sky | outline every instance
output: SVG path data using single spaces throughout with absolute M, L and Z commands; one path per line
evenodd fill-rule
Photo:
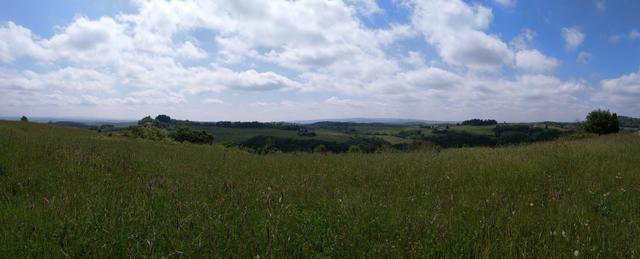
M 136 119 L 149 115 L 167 114 L 175 118 L 208 121 L 231 120 L 286 121 L 337 118 L 397 118 L 453 121 L 474 118 L 489 118 L 501 121 L 579 121 L 593 109 L 607 109 L 622 115 L 640 117 L 640 15 L 640 0 L 484 0 L 473 1 L 451 0 L 110 0 L 97 1 L 71 0 L 3 0 L 0 7 L 0 116 L 66 117 Z

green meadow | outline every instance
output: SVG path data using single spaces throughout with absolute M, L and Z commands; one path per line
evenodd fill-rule
M 521 258 L 632 258 L 640 256 L 640 135 L 621 134 L 490 148 L 429 149 L 409 152 L 345 153 L 340 154 L 282 153 L 260 155 L 221 146 L 152 141 L 100 134 L 89 130 L 23 122 L 0 122 L 0 256 L 9 258 L 126 257 L 267 258 L 352 257 Z

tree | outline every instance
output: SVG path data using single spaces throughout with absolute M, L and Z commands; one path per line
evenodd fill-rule
M 169 133 L 169 137 L 170 137 L 176 141 L 183 142 L 185 141 L 193 143 L 212 144 L 215 138 L 207 132 L 203 131 L 192 130 L 190 127 L 182 125 L 175 130 Z
M 142 119 L 138 121 L 138 125 L 143 126 L 153 126 L 155 121 L 154 120 L 151 116 L 147 116 Z
M 614 133 L 619 132 L 619 122 L 618 117 L 616 113 L 611 113 L 607 110 L 602 110 L 598 109 L 593 111 L 589 113 L 584 124 L 584 127 L 587 132 L 595 133 L 599 135 Z
M 29 121 L 27 117 L 26 116 L 22 116 L 20 120 L 22 122 L 28 122 Z
M 155 119 L 160 122 L 165 123 L 169 123 L 171 120 L 170 116 L 164 115 L 158 115 Z

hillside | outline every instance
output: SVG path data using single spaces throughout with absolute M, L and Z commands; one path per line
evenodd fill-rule
M 0 122 L 0 254 L 10 258 L 35 257 L 164 257 L 182 256 L 202 258 L 239 257 L 307 258 L 312 257 L 428 257 L 539 258 L 583 256 L 587 257 L 630 258 L 640 254 L 640 135 L 620 134 L 570 141 L 558 141 L 498 148 L 468 148 L 363 154 L 279 154 L 259 155 L 216 145 L 195 145 L 106 136 L 89 130 L 30 123 Z

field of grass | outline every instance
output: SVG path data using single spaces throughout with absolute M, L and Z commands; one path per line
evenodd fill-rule
M 240 257 L 308 258 L 313 257 L 399 257 L 566 258 L 570 257 L 631 258 L 640 256 L 640 135 L 622 134 L 571 141 L 560 141 L 499 148 L 469 148 L 403 153 L 354 154 L 281 154 L 257 155 L 218 146 L 182 144 L 105 136 L 86 130 L 16 122 L 0 122 L 0 255 L 10 258 L 39 257 Z

